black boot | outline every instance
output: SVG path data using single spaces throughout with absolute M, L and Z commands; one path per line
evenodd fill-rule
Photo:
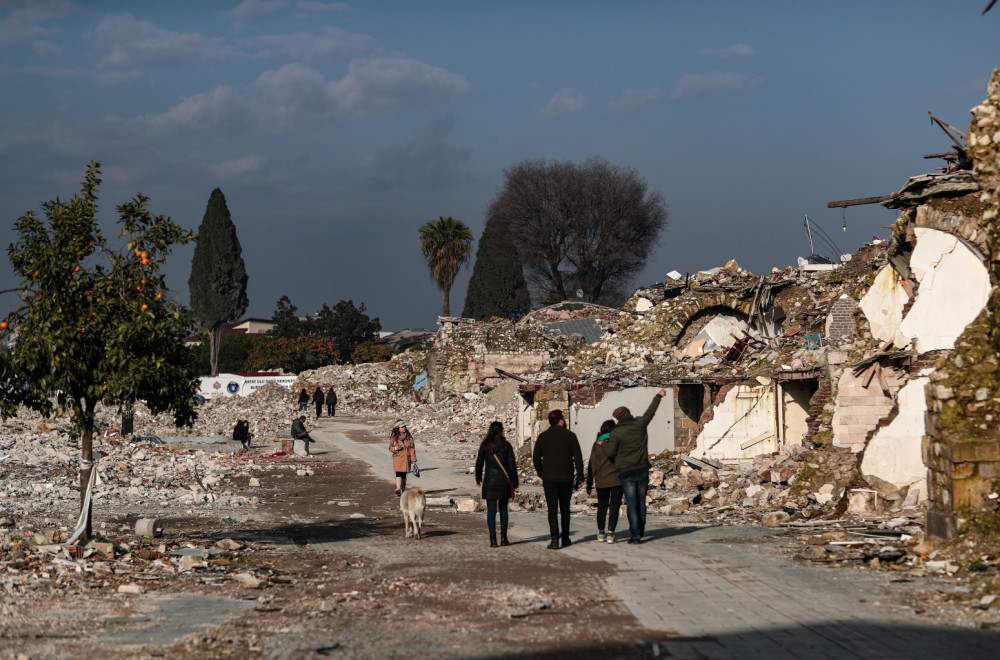
M 546 549 L 560 549 L 559 540 L 559 535 L 552 535 L 551 540 Z
M 510 544 L 507 537 L 506 533 L 501 533 L 500 538 L 500 545 L 503 546 L 509 546 Z
M 572 544 L 572 542 L 569 537 L 568 535 L 562 537 L 562 547 L 566 547 Z
M 497 537 L 495 535 L 491 535 L 490 538 L 490 548 L 494 548 L 498 547 L 497 541 Z

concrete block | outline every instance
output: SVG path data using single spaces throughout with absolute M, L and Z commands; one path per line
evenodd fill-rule
M 308 442 L 304 440 L 295 439 L 293 442 L 293 453 L 298 456 L 303 456 L 309 454 L 308 447 Z

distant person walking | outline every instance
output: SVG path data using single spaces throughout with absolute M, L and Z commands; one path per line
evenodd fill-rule
M 595 485 L 597 490 L 597 511 L 598 541 L 615 542 L 615 530 L 618 520 L 623 493 L 621 480 L 614 464 L 604 452 L 603 445 L 608 439 L 610 430 L 615 426 L 615 420 L 606 420 L 601 426 L 591 452 L 587 470 L 587 478 L 586 493 L 590 494 Z
M 317 386 L 313 394 L 312 399 L 316 407 L 316 418 L 320 419 L 322 410 L 325 399 L 324 394 L 321 388 Z
M 603 443 L 603 449 L 606 455 L 613 460 L 621 480 L 624 497 L 626 503 L 630 537 L 627 543 L 634 544 L 640 543 L 645 530 L 646 516 L 646 493 L 648 488 L 650 465 L 648 458 L 648 425 L 652 420 L 667 390 L 661 388 L 655 396 L 645 412 L 640 418 L 634 418 L 628 408 L 623 406 L 616 408 L 612 414 L 618 424 L 610 431 L 608 440 Z
M 395 494 L 400 495 L 405 488 L 407 475 L 416 461 L 415 443 L 403 420 L 397 420 L 393 426 L 390 438 L 389 449 L 393 457 L 393 467 L 395 472 L 396 482 Z
M 249 431 L 249 420 L 238 420 L 233 431 L 233 439 L 242 443 L 242 448 L 248 451 L 251 447 L 250 442 L 253 436 Z
M 564 547 L 571 545 L 569 534 L 570 513 L 569 508 L 572 493 L 583 481 L 583 464 L 582 455 L 576 435 L 566 428 L 566 421 L 561 410 L 552 410 L 548 416 L 550 428 L 540 434 L 536 440 L 533 455 L 533 465 L 542 481 L 547 506 L 551 540 L 548 549 L 560 549 L 560 538 Z M 560 518 L 563 527 L 560 533 Z
M 480 445 L 475 466 L 476 486 L 482 486 L 482 496 L 487 502 L 487 523 L 489 531 L 491 548 L 497 547 L 496 522 L 496 515 L 499 510 L 500 517 L 500 546 L 508 546 L 507 532 L 508 524 L 508 502 L 519 489 L 519 485 L 516 461 L 513 448 L 504 436 L 503 424 L 497 420 L 490 424 L 487 434 Z
M 304 386 L 300 391 L 298 398 L 299 411 L 303 412 L 307 410 L 310 397 L 307 390 Z
M 312 455 L 310 449 L 310 443 L 314 441 L 309 434 L 304 423 L 306 419 L 306 415 L 301 415 L 299 418 L 293 421 L 291 429 L 291 437 L 296 440 L 302 440 L 305 445 L 305 453 L 310 456 Z
M 337 395 L 333 387 L 331 386 L 328 391 L 326 395 L 326 403 L 329 417 L 335 417 L 335 410 L 337 402 Z

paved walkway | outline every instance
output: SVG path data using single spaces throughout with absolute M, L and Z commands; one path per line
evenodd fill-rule
M 1000 634 L 936 626 L 907 612 L 880 604 L 887 588 L 906 588 L 890 584 L 888 573 L 804 566 L 768 548 L 769 530 L 757 527 L 683 526 L 661 517 L 649 518 L 647 540 L 641 545 L 597 543 L 593 516 L 574 516 L 570 525 L 574 544 L 560 551 L 581 559 L 606 561 L 617 567 L 617 575 L 609 580 L 611 588 L 647 629 L 664 633 L 663 641 L 652 644 L 650 655 L 683 658 L 904 658 L 908 659 L 997 658 Z M 335 447 L 369 464 L 378 478 L 393 480 L 387 446 L 349 441 L 341 431 L 366 427 L 359 419 L 323 419 L 313 433 L 319 452 Z M 468 461 L 457 462 L 418 444 L 418 461 L 423 473 L 417 483 L 431 495 L 466 496 L 477 492 Z M 541 553 L 548 538 L 546 515 L 537 513 L 511 513 L 511 542 L 537 542 Z M 622 518 L 620 536 L 628 523 Z

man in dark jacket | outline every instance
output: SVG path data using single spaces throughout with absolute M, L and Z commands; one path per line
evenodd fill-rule
M 325 401 L 324 393 L 320 387 L 316 387 L 312 399 L 315 404 L 316 408 L 316 418 L 319 419 L 321 415 L 323 405 Z
M 335 391 L 333 387 L 331 386 L 326 395 L 326 399 L 325 399 L 328 411 L 328 417 L 335 417 L 335 410 L 338 399 Z
M 291 437 L 296 440 L 300 440 L 304 441 L 306 455 L 311 455 L 309 447 L 309 443 L 314 442 L 306 429 L 305 424 L 306 416 L 303 415 L 293 421 L 291 429 Z
M 548 416 L 550 428 L 540 434 L 536 440 L 533 455 L 533 466 L 542 480 L 547 506 L 551 540 L 548 549 L 559 549 L 561 536 L 562 548 L 570 545 L 569 531 L 570 513 L 569 507 L 573 490 L 583 481 L 583 463 L 582 454 L 576 435 L 566 428 L 566 421 L 561 410 L 552 410 Z M 562 521 L 562 533 L 559 532 L 559 517 Z
M 639 418 L 634 418 L 628 408 L 623 406 L 617 408 L 612 414 L 618 424 L 610 431 L 609 438 L 603 445 L 604 453 L 614 462 L 620 476 L 628 516 L 630 536 L 628 543 L 633 544 L 640 543 L 645 530 L 646 514 L 646 494 L 648 487 L 650 465 L 648 459 L 648 425 L 652 420 L 666 391 L 662 388 L 656 395 L 643 415 Z

